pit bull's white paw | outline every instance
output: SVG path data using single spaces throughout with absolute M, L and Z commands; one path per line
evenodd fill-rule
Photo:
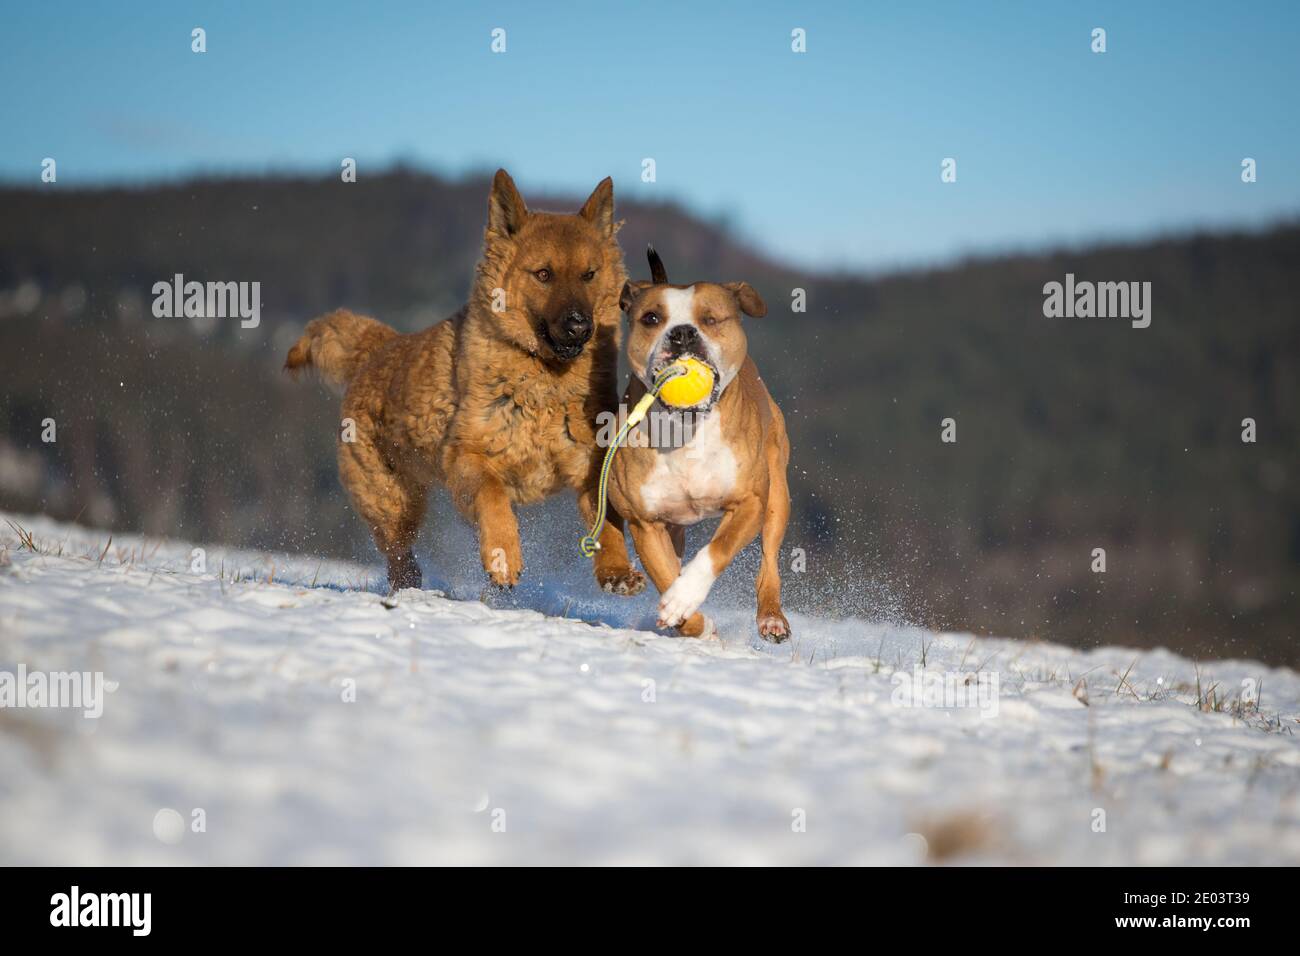
M 675 581 L 661 597 L 658 610 L 658 624 L 663 627 L 675 627 L 680 625 L 702 605 L 716 579 L 708 552 L 706 547 L 689 562 Z
M 693 614 L 703 602 L 704 594 L 688 593 L 686 589 L 679 587 L 681 577 L 661 598 L 658 609 L 658 624 L 662 627 L 677 627 Z

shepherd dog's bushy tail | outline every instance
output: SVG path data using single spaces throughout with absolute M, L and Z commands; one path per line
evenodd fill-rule
M 340 388 L 345 387 L 365 364 L 376 349 L 398 335 L 394 329 L 372 318 L 355 314 L 345 309 L 340 309 L 311 320 L 300 338 L 288 352 L 284 369 L 296 378 L 304 369 L 315 370 L 325 382 Z

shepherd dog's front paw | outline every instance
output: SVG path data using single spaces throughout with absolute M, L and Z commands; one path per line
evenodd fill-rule
M 513 588 L 518 582 L 523 571 L 522 551 L 517 541 L 509 546 L 483 546 L 481 555 L 483 566 L 493 584 L 502 588 Z

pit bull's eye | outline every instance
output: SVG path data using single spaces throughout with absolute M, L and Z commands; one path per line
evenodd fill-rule
M 551 278 L 552 274 L 550 270 L 546 268 L 536 270 L 533 274 L 540 282 L 547 283 Z
M 582 282 L 590 282 L 594 277 L 597 271 L 593 269 L 592 270 L 588 270 L 581 275 Z
M 653 312 L 647 312 L 642 315 L 640 320 L 642 324 L 653 327 L 659 324 L 660 320 L 659 316 Z
M 706 315 L 700 319 L 702 325 L 707 326 L 714 326 L 718 321 L 716 317 L 710 315 Z

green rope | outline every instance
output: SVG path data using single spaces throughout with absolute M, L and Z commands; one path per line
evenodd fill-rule
M 607 506 L 607 485 L 614 455 L 630 431 L 642 421 L 661 390 L 672 379 L 687 373 L 687 369 L 681 365 L 673 364 L 661 371 L 650 390 L 636 405 L 608 448 L 601 468 L 598 495 L 598 505 L 595 522 L 591 532 L 579 541 L 579 550 L 585 557 L 592 558 L 600 547 L 598 539 L 606 520 Z

